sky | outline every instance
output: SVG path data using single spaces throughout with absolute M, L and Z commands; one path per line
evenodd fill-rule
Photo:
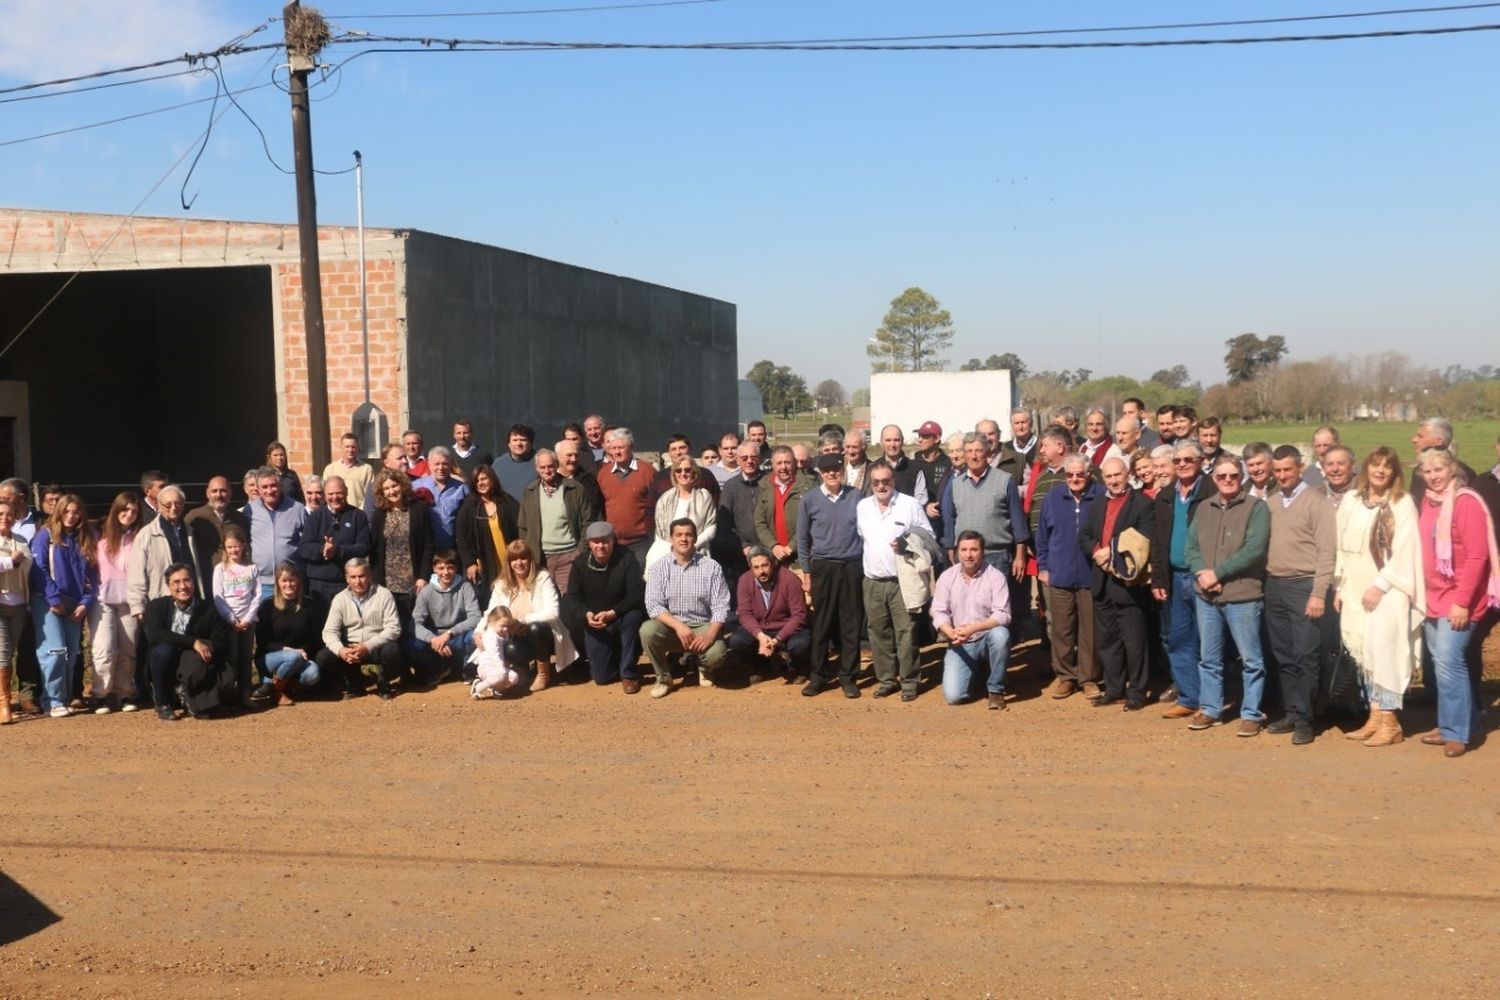
M 850 390 L 868 383 L 867 345 L 893 298 L 914 284 L 938 298 L 954 319 L 950 362 L 1014 351 L 1033 370 L 1083 367 L 1141 378 L 1181 362 L 1206 385 L 1223 379 L 1224 341 L 1242 332 L 1284 336 L 1294 359 L 1398 349 L 1431 366 L 1500 364 L 1500 94 L 1493 85 L 1500 31 L 1455 35 L 1273 45 L 1065 51 L 873 52 L 596 51 L 367 53 L 318 84 L 312 113 L 316 165 L 340 170 L 364 154 L 367 225 L 413 228 L 484 242 L 721 298 L 737 304 L 740 372 L 766 357 L 816 382 L 833 377 Z M 337 27 L 406 35 L 585 41 L 728 41 L 1037 30 L 1352 12 L 1410 5 L 1357 0 L 1072 0 L 724 0 L 648 8 L 560 12 L 609 0 L 329 0 L 320 8 Z M 42 140 L 3 145 L 6 141 L 213 95 L 211 76 L 203 75 L 0 104 L 0 204 L 19 207 L 127 213 L 204 131 L 208 103 Z M 0 0 L 0 88 L 211 49 L 260 24 L 249 45 L 281 38 L 280 4 L 232 0 Z M 294 181 L 270 163 L 253 126 L 233 110 L 218 122 L 179 202 L 186 162 L 140 207 L 141 215 L 294 221 Z M 1483 9 L 1294 24 L 1054 38 L 1204 38 L 1500 23 L 1500 4 Z M 291 166 L 288 97 L 273 85 L 240 96 L 281 166 Z M 354 223 L 352 175 L 318 179 L 320 223 Z M 235 89 L 272 80 L 267 52 L 225 58 L 224 76 Z M 432 12 L 540 9 L 545 13 L 434 19 Z M 360 51 L 340 44 L 322 56 L 331 65 Z M 368 20 L 361 15 L 421 12 L 423 18 Z

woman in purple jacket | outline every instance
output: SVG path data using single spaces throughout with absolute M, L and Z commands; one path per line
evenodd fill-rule
M 39 706 L 55 719 L 73 714 L 68 704 L 74 673 L 80 668 L 82 624 L 98 593 L 98 570 L 95 558 L 95 539 L 86 528 L 87 512 L 79 497 L 71 494 L 60 497 L 46 526 L 38 530 L 32 542 L 31 603 L 38 644 L 37 653 L 43 684 Z

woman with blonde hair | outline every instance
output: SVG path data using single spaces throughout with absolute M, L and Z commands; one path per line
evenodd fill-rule
M 127 592 L 130 561 L 137 530 L 140 524 L 141 500 L 135 492 L 125 491 L 116 496 L 100 529 L 96 549 L 100 594 L 87 615 L 93 668 L 92 696 L 95 714 L 108 714 L 114 710 L 135 711 L 137 656 L 140 623 L 130 610 Z
M 685 456 L 672 464 L 672 487 L 658 499 L 655 510 L 655 537 L 648 552 L 644 568 L 648 570 L 657 561 L 671 552 L 670 526 L 673 521 L 683 518 L 692 519 L 697 529 L 696 551 L 706 555 L 716 531 L 718 504 L 708 489 L 702 486 L 699 466 L 689 457 Z
M 554 676 L 552 658 L 557 672 L 562 672 L 576 660 L 578 654 L 560 619 L 560 595 L 548 571 L 537 566 L 535 556 L 526 542 L 518 539 L 508 544 L 500 574 L 493 583 L 485 617 L 498 606 L 508 608 L 514 620 L 508 631 L 504 658 L 511 667 L 525 670 L 526 663 L 535 663 L 535 680 L 531 688 L 541 691 L 552 684 Z
M 1345 495 L 1336 512 L 1335 610 L 1340 612 L 1341 642 L 1359 666 L 1368 692 L 1370 715 L 1364 726 L 1345 737 L 1375 748 L 1403 742 L 1404 736 L 1398 714 L 1420 656 L 1425 596 L 1417 509 L 1405 491 L 1399 456 L 1389 447 L 1378 447 L 1365 458 L 1354 489 Z

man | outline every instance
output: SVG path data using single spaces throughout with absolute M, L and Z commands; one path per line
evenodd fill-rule
M 811 449 L 805 444 L 801 442 L 795 442 L 790 446 L 793 454 L 796 470 L 799 474 L 813 475 L 811 466 L 813 455 Z M 768 459 L 761 463 L 761 472 L 765 473 L 770 471 L 770 464 Z
M 842 456 L 843 452 L 844 432 L 840 430 L 828 429 L 819 432 L 817 443 L 817 452 L 819 456 L 830 454 Z M 816 467 L 815 462 L 813 470 L 816 475 Z
M 188 714 L 196 719 L 203 719 L 215 710 L 240 704 L 233 672 L 227 663 L 230 641 L 230 627 L 218 614 L 212 601 L 199 599 L 192 567 L 180 561 L 167 567 L 158 583 L 166 593 L 144 604 L 141 614 L 146 650 L 144 659 L 155 695 L 157 718 L 168 723 L 178 721 L 173 708 L 174 695 Z
M 867 495 L 867 475 L 870 465 L 868 460 L 866 440 L 863 431 L 856 430 L 846 433 L 843 443 L 843 452 L 845 464 L 845 483 L 863 495 Z
M 697 529 L 691 518 L 679 518 L 670 524 L 671 557 L 657 560 L 646 573 L 645 601 L 648 618 L 640 627 L 640 639 L 655 672 L 655 682 L 649 696 L 657 700 L 671 694 L 673 683 L 669 655 L 690 654 L 696 657 L 701 687 L 714 688 L 713 674 L 728 653 L 722 635 L 730 614 L 730 594 L 720 566 L 711 558 L 696 551 Z
M 1026 518 L 1028 530 L 1033 538 L 1039 529 L 1044 499 L 1051 490 L 1065 481 L 1063 463 L 1066 455 L 1073 452 L 1073 444 L 1066 428 L 1053 424 L 1043 429 L 1037 436 L 1038 442 L 1034 449 L 1036 460 L 1028 476 L 1022 495 L 1022 509 Z M 1024 573 L 1009 580 L 1011 604 L 1013 610 L 1012 633 L 1018 632 L 1031 603 L 1031 580 L 1038 571 L 1034 559 L 1029 559 Z M 1039 585 L 1036 596 L 1042 646 L 1050 649 L 1050 638 L 1046 624 L 1045 587 Z
M 34 619 L 30 613 L 22 613 L 19 620 L 19 626 L 13 636 L 16 648 L 15 659 L 16 690 L 21 712 L 25 714 L 40 714 L 35 698 L 42 684 L 34 628 Z M 29 508 L 29 484 L 20 478 L 9 478 L 0 483 L 0 502 L 9 503 L 15 512 L 15 520 L 10 531 L 30 544 L 39 526 L 36 512 Z
M 421 433 L 413 429 L 409 429 L 402 434 L 400 443 L 405 459 L 405 471 L 411 478 L 418 478 L 428 474 L 428 469 L 426 457 L 424 453 L 424 442 Z
M 962 531 L 956 539 L 957 563 L 945 570 L 937 580 L 931 611 L 934 628 L 950 644 L 944 655 L 942 681 L 945 700 L 950 705 L 962 704 L 976 695 L 975 688 L 981 677 L 985 685 L 989 710 L 1005 711 L 1004 684 L 1010 645 L 1009 621 L 1010 615 L 1008 587 L 1004 574 L 984 560 L 985 540 L 976 531 Z
M 1013 450 L 1007 448 L 1002 440 L 998 423 L 992 419 L 985 418 L 976 422 L 974 431 L 982 437 L 987 448 L 989 465 L 995 468 L 1002 468 L 1013 476 L 1019 484 L 1023 480 L 1024 472 L 1022 467 L 1024 463 L 1024 458 Z
M 1265 718 L 1262 708 L 1265 674 L 1262 646 L 1263 585 L 1270 530 L 1270 506 L 1251 497 L 1242 486 L 1242 471 L 1238 459 L 1223 454 L 1210 471 L 1215 495 L 1199 507 L 1186 544 L 1187 561 L 1195 579 L 1195 603 L 1200 645 L 1200 708 L 1187 725 L 1190 730 L 1205 730 L 1220 724 L 1224 703 L 1225 631 L 1230 635 L 1242 661 L 1244 682 L 1237 736 L 1251 738 L 1261 733 Z
M 1011 410 L 1010 419 L 1012 438 L 1006 445 L 1021 458 L 1023 470 L 1029 470 L 1034 462 L 1034 452 L 1038 441 L 1031 412 L 1024 408 L 1018 407 Z
M 248 538 L 250 534 L 249 520 L 241 511 L 234 509 L 231 503 L 231 485 L 225 476 L 214 476 L 208 481 L 205 491 L 206 503 L 188 512 L 184 519 L 189 533 L 193 539 L 192 547 L 196 550 L 196 562 L 197 579 L 211 582 L 214 558 L 221 544 L 224 528 L 229 525 L 238 526 Z
M 166 474 L 160 470 L 152 469 L 141 474 L 140 481 L 140 486 L 143 504 L 140 514 L 139 523 L 142 527 L 158 516 L 157 498 L 161 489 L 168 485 L 169 480 Z
M 515 423 L 509 428 L 507 438 L 507 451 L 496 460 L 494 468 L 502 489 L 513 498 L 519 498 L 529 484 L 538 477 L 534 465 L 535 453 L 534 448 L 535 432 L 532 427 L 523 423 Z
M 577 483 L 584 491 L 584 495 L 592 504 L 594 509 L 603 512 L 603 500 L 595 472 L 583 467 L 583 456 L 588 453 L 586 447 L 577 441 L 563 439 L 557 443 L 554 450 L 557 458 L 559 475 Z
M 814 476 L 804 476 L 796 471 L 791 448 L 779 446 L 772 452 L 770 476 L 764 477 L 758 493 L 755 511 L 756 537 L 761 546 L 772 552 L 774 558 L 782 565 L 792 564 L 798 557 L 798 527 L 800 511 L 807 492 L 816 488 Z
M 416 599 L 412 619 L 412 635 L 404 640 L 405 651 L 418 669 L 418 682 L 425 686 L 435 686 L 451 675 L 459 674 L 475 646 L 475 635 L 481 619 L 481 611 L 473 586 L 460 577 L 459 556 L 453 549 L 440 549 L 434 555 L 431 567 L 435 580 L 421 590 Z
M 924 470 L 915 460 L 907 458 L 904 452 L 904 436 L 899 426 L 892 424 L 882 428 L 880 443 L 882 455 L 872 463 L 872 468 L 884 467 L 893 470 L 896 491 L 913 499 L 925 510 L 931 495 Z
M 1174 441 L 1172 462 L 1177 482 L 1170 488 L 1163 488 L 1157 497 L 1151 561 L 1154 598 L 1161 607 L 1167 652 L 1173 683 L 1160 700 L 1174 702 L 1163 714 L 1164 718 L 1191 718 L 1199 709 L 1199 643 L 1195 597 L 1195 579 L 1187 559 L 1186 544 L 1197 509 L 1211 494 L 1204 482 L 1201 447 L 1191 436 L 1181 435 Z
M 602 467 L 607 457 L 607 450 L 605 446 L 606 423 L 603 417 L 597 414 L 593 414 L 586 417 L 582 424 L 585 442 L 589 450 L 590 456 L 596 467 Z
M 1245 466 L 1247 480 L 1246 489 L 1248 495 L 1255 499 L 1266 500 L 1276 488 L 1271 469 L 1273 451 L 1270 445 L 1264 442 L 1253 442 L 1244 446 L 1241 456 Z
M 1086 457 L 1090 465 L 1096 469 L 1101 466 L 1105 458 L 1112 457 L 1124 458 L 1125 456 L 1112 440 L 1109 428 L 1108 415 L 1101 409 L 1093 408 L 1086 413 L 1084 421 L 1085 437 L 1078 449 Z
M 737 581 L 747 567 L 751 549 L 759 546 L 756 514 L 762 477 L 758 450 L 749 441 L 737 445 L 735 457 L 740 473 L 723 482 L 718 516 L 718 528 L 713 549 L 718 553 L 715 557 L 725 569 L 726 577 L 733 575 Z
M 800 582 L 794 573 L 784 570 L 770 552 L 758 545 L 751 545 L 748 555 L 749 569 L 739 577 L 737 585 L 737 604 L 740 629 L 729 636 L 729 651 L 750 663 L 750 684 L 783 671 L 788 684 L 807 675 L 811 636 L 807 628 L 807 610 Z M 742 445 L 754 460 L 753 446 Z
M 316 510 L 322 507 L 325 502 L 323 477 L 310 473 L 305 479 L 303 486 L 303 503 L 308 511 Z M 283 491 L 282 497 L 288 499 L 295 499 Z M 281 477 L 284 484 L 285 479 Z
M 560 593 L 566 593 L 574 562 L 583 550 L 585 527 L 600 518 L 601 512 L 581 484 L 562 475 L 557 454 L 548 448 L 536 452 L 533 460 L 537 478 L 527 485 L 521 495 L 518 522 L 518 534 L 544 563 Z M 577 453 L 576 443 L 572 452 Z
M 432 498 L 432 506 L 427 510 L 434 548 L 455 548 L 455 526 L 457 511 L 469 494 L 469 485 L 455 477 L 455 454 L 445 447 L 437 446 L 429 451 L 427 458 L 429 470 L 428 474 L 413 481 L 413 490 L 425 489 Z M 471 449 L 471 458 L 478 450 Z M 481 464 L 476 462 L 470 468 Z
M 634 434 L 626 427 L 617 427 L 610 431 L 606 439 L 610 459 L 600 470 L 598 481 L 603 501 L 604 515 L 614 529 L 614 543 L 630 550 L 643 566 L 654 535 L 654 509 L 649 498 L 653 485 L 653 471 L 633 455 Z
M 901 690 L 903 702 L 915 700 L 920 679 L 918 652 L 914 638 L 914 621 L 899 575 L 899 559 L 915 542 L 908 537 L 917 530 L 931 535 L 923 506 L 914 498 L 897 490 L 894 471 L 886 465 L 872 465 L 869 474 L 870 495 L 860 500 L 856 508 L 856 525 L 862 550 L 862 599 L 878 685 L 874 696 L 881 699 Z
M 310 590 L 328 606 L 345 585 L 344 568 L 350 559 L 371 556 L 372 541 L 368 518 L 364 511 L 348 504 L 348 487 L 339 476 L 327 478 L 324 484 L 325 506 L 308 514 L 296 553 L 304 566 Z
M 760 456 L 762 472 L 769 471 L 769 465 L 772 449 L 768 442 L 768 433 L 766 425 L 761 420 L 752 420 L 746 424 L 746 439 L 756 447 Z
M 1197 441 L 1198 417 L 1196 411 L 1192 406 L 1180 405 L 1175 408 L 1173 423 L 1174 441 L 1190 440 Z
M 1062 405 L 1053 410 L 1051 423 L 1067 431 L 1070 439 L 1070 450 L 1076 450 L 1081 443 L 1081 437 L 1079 433 L 1079 418 L 1075 408 L 1067 405 Z
M 1197 439 L 1203 454 L 1204 471 L 1206 475 L 1224 454 L 1221 445 L 1222 428 L 1219 418 L 1211 415 L 1203 418 L 1199 421 L 1197 429 Z
M 941 518 L 940 497 L 952 470 L 952 463 L 943 446 L 941 425 L 933 421 L 927 421 L 914 431 L 917 439 L 917 446 L 912 460 L 922 471 L 928 494 L 925 506 L 929 521 L 935 535 L 940 534 Z
M 1420 457 L 1422 452 L 1432 448 L 1452 450 L 1454 433 L 1451 423 L 1442 417 L 1432 417 L 1422 421 L 1411 439 L 1418 461 L 1414 462 L 1409 492 L 1420 511 L 1427 484 L 1420 473 Z M 1473 485 L 1481 479 L 1472 468 L 1460 460 L 1459 467 L 1463 474 L 1462 480 Z M 1483 490 L 1475 489 L 1484 497 Z
M 1052 667 L 1056 678 L 1050 697 L 1062 701 L 1081 690 L 1090 701 L 1099 696 L 1100 669 L 1095 654 L 1095 631 L 1090 564 L 1080 541 L 1082 527 L 1104 490 L 1091 479 L 1090 460 L 1084 453 L 1070 453 L 1063 459 L 1064 483 L 1052 488 L 1042 501 L 1042 512 L 1035 538 L 1038 581 L 1045 589 L 1048 627 L 1051 640 Z
M 861 693 L 855 681 L 859 661 L 862 603 L 862 553 L 857 520 L 858 491 L 845 484 L 845 460 L 837 454 L 819 455 L 815 464 L 822 485 L 805 493 L 796 520 L 796 556 L 803 572 L 804 591 L 811 594 L 813 603 L 812 658 L 809 681 L 801 693 L 811 698 L 828 687 L 826 651 L 830 640 L 837 643 L 839 658 L 839 680 L 846 698 L 859 698 Z M 773 471 L 780 458 L 773 455 Z
M 479 465 L 493 465 L 493 457 L 491 453 L 480 449 L 473 441 L 472 424 L 467 418 L 455 421 L 453 428 L 453 443 L 449 456 L 450 474 L 456 474 L 463 482 L 467 483 L 472 470 Z M 431 476 L 431 455 L 429 455 L 429 465 L 428 476 Z M 451 543 L 442 547 L 451 547 Z
M 1089 554 L 1098 661 L 1102 678 L 1102 691 L 1091 703 L 1096 707 L 1107 707 L 1123 701 L 1125 711 L 1138 711 L 1145 707 L 1149 680 L 1148 615 L 1150 596 L 1146 566 L 1122 558 L 1122 540 L 1130 530 L 1151 546 L 1155 528 L 1154 502 L 1129 486 L 1129 469 L 1122 459 L 1108 459 L 1101 468 L 1105 494 L 1092 507 L 1079 532 L 1081 548 Z
M 247 515 L 250 522 L 251 554 L 257 566 L 262 600 L 272 597 L 276 571 L 283 562 L 290 562 L 301 571 L 303 565 L 297 551 L 302 539 L 308 512 L 304 506 L 281 494 L 279 477 L 273 468 L 264 465 L 256 473 L 257 496 L 248 506 Z
M 1265 728 L 1271 734 L 1291 733 L 1294 746 L 1314 742 L 1313 714 L 1322 639 L 1319 623 L 1325 612 L 1325 600 L 1332 582 L 1335 563 L 1336 533 L 1334 512 L 1303 481 L 1302 455 L 1295 446 L 1285 445 L 1274 450 L 1272 468 L 1279 491 L 1266 502 L 1270 512 L 1270 539 L 1266 563 L 1265 614 L 1272 655 L 1278 674 L 1286 716 Z
M 1130 415 L 1123 415 L 1115 422 L 1114 431 L 1114 443 L 1120 457 L 1128 463 L 1130 459 L 1142 445 L 1142 429 L 1138 418 Z
M 324 501 L 327 502 L 328 481 L 333 478 L 340 478 L 345 486 L 347 496 L 353 496 L 361 505 L 369 492 L 374 478 L 374 468 L 360 456 L 358 437 L 352 433 L 344 433 L 340 439 L 340 456 L 326 466 L 322 473 Z
M 739 476 L 741 470 L 738 457 L 738 451 L 741 441 L 738 434 L 731 431 L 722 435 L 717 452 L 718 461 L 706 466 L 721 486 Z
M 987 544 L 985 559 L 1013 579 L 1024 575 L 1032 536 L 1022 506 L 1017 480 L 1008 472 L 990 467 L 987 438 L 977 432 L 965 435 L 963 444 L 966 467 L 962 473 L 955 473 L 942 498 L 943 525 L 945 534 L 942 544 L 948 551 L 950 562 L 956 559 L 956 535 L 965 530 L 977 531 Z
M 1121 403 L 1122 418 L 1127 418 L 1135 422 L 1140 446 L 1150 450 L 1163 442 L 1160 435 L 1150 426 L 1146 404 L 1139 397 L 1129 397 Z
M 165 486 L 158 494 L 159 516 L 139 530 L 131 550 L 126 591 L 131 614 L 139 620 L 143 618 L 147 604 L 168 592 L 167 569 L 181 563 L 194 572 L 195 592 L 211 596 L 212 568 L 217 545 L 208 553 L 200 552 L 198 535 L 188 530 L 184 520 L 185 503 L 182 490 L 175 486 Z
M 1341 438 L 1338 429 L 1332 425 L 1322 425 L 1315 430 L 1312 437 L 1313 462 L 1308 464 L 1304 476 L 1310 485 L 1316 487 L 1322 486 L 1325 480 L 1324 459 L 1329 450 L 1341 444 Z
M 365 695 L 364 667 L 370 664 L 376 668 L 376 683 L 380 700 L 387 701 L 394 697 L 390 682 L 401 670 L 400 638 L 401 625 L 395 600 L 389 589 L 373 582 L 368 561 L 363 558 L 352 558 L 345 566 L 346 588 L 333 599 L 322 633 L 325 648 L 318 651 L 316 658 L 322 676 L 337 677 L 342 672 L 345 679 L 344 700 Z
M 1345 496 L 1355 486 L 1356 470 L 1356 461 L 1353 450 L 1342 444 L 1335 444 L 1325 450 L 1321 460 L 1320 483 L 1309 481 L 1335 512 Z
M 1174 405 L 1168 404 L 1158 407 L 1157 414 L 1156 427 L 1161 444 L 1173 444 L 1177 438 L 1175 432 L 1177 412 L 1178 408 Z
M 569 580 L 563 606 L 564 621 L 572 632 L 581 634 L 593 681 L 597 685 L 607 685 L 619 680 L 626 695 L 639 693 L 641 682 L 638 667 L 640 644 L 639 632 L 645 618 L 643 573 L 639 562 L 629 550 L 617 545 L 613 528 L 608 521 L 595 521 L 584 530 L 588 552 L 575 566 Z

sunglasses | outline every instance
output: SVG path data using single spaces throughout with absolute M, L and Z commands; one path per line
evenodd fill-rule
M 1089 473 L 1066 473 L 1064 478 L 1071 479 L 1089 479 Z
M 1180 457 L 1178 458 L 1173 458 L 1172 461 L 1174 465 L 1191 465 L 1198 464 L 1202 460 L 1198 459 L 1185 457 Z
M 1231 481 L 1238 482 L 1240 478 L 1239 474 L 1234 472 L 1216 474 L 1212 477 L 1217 481 L 1229 482 Z

